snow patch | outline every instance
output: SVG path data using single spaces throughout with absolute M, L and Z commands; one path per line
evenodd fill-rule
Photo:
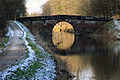
M 114 22 L 116 26 L 115 27 L 116 31 L 115 34 L 118 39 L 120 39 L 120 21 L 116 20 L 114 20 Z
M 12 37 L 14 35 L 14 31 L 12 30 L 10 26 L 6 27 L 8 28 L 8 33 L 5 35 L 8 36 Z
M 23 69 L 23 67 L 27 67 L 29 63 L 32 63 L 30 62 L 35 60 L 35 54 L 33 53 L 35 53 L 28 44 L 28 42 L 26 40 L 26 32 L 25 32 L 23 28 L 22 30 L 22 27 L 20 25 L 15 22 L 21 29 L 24 33 L 23 38 L 23 40 L 28 49 L 29 53 L 29 57 L 25 59 L 23 59 L 19 62 L 16 63 L 20 63 L 19 64 L 11 67 L 6 70 L 5 70 L 2 72 L 0 72 L 1 77 L 0 75 L 1 78 L 0 79 L 4 80 L 8 74 L 9 76 L 13 70 L 14 71 L 18 69 L 19 68 Z M 10 32 L 6 35 L 10 35 L 11 37 L 14 36 L 14 32 L 13 31 L 9 26 L 8 29 Z M 10 71 L 11 71 L 11 72 L 10 72 Z
M 24 68 L 24 67 L 28 67 L 29 64 L 32 64 L 33 61 L 36 61 L 37 57 L 36 59 L 35 51 L 31 48 L 32 47 L 27 44 L 29 44 L 26 39 L 26 37 L 30 38 L 33 44 L 34 43 L 37 47 L 38 48 L 42 51 L 42 52 L 44 56 L 43 61 L 39 61 L 44 64 L 41 69 L 37 69 L 37 73 L 35 74 L 35 79 L 44 80 L 53 80 L 56 76 L 55 71 L 56 73 L 55 68 L 55 63 L 53 59 L 52 59 L 50 54 L 46 53 L 43 48 L 39 45 L 36 44 L 34 36 L 30 33 L 30 32 L 22 23 L 15 21 L 13 22 L 16 23 L 23 32 L 24 33 L 23 36 L 21 36 L 23 39 L 24 43 L 28 49 L 29 53 L 28 52 L 29 56 L 29 57 L 25 59 L 23 59 L 17 62 L 16 65 L 15 65 L 11 67 L 10 67 L 2 72 L 0 72 L 0 80 L 2 79 L 3 80 L 8 76 L 6 75 L 11 75 L 13 71 L 17 70 L 19 67 L 22 71 Z M 8 28 L 9 31 L 7 35 L 10 35 L 11 37 L 15 35 L 14 34 L 13 30 L 9 27 Z M 34 78 L 32 79 L 30 80 L 34 80 Z
M 53 80 L 56 76 L 55 72 L 56 72 L 55 68 L 55 64 L 53 59 L 51 59 L 51 55 L 45 52 L 43 48 L 39 45 L 37 45 L 36 41 L 35 43 L 35 38 L 34 37 L 30 32 L 22 23 L 18 22 L 16 22 L 20 24 L 18 25 L 21 25 L 25 32 L 29 34 L 29 35 L 26 36 L 31 39 L 32 43 L 34 43 L 37 47 L 38 48 L 40 49 L 43 54 L 44 52 L 44 60 L 40 62 L 44 64 L 45 65 L 41 68 L 43 69 L 38 69 L 36 74 L 35 75 L 36 77 L 34 78 L 41 80 Z M 33 78 L 33 80 L 34 80 L 34 79 Z
M 116 20 L 114 20 L 114 22 L 117 26 L 116 25 L 116 29 L 120 30 L 120 21 Z
M 14 33 L 10 26 L 6 27 L 8 28 L 8 33 L 5 35 L 8 36 L 11 38 L 12 37 Z M 5 43 L 6 48 L 7 46 L 7 45 L 11 42 L 7 41 L 9 42 Z M 0 50 L 0 54 L 1 53 L 7 48 L 2 49 L 4 50 Z

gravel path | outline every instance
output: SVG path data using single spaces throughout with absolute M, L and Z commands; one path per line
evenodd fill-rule
M 25 48 L 21 39 L 22 36 L 24 35 L 22 31 L 13 21 L 9 21 L 9 25 L 13 31 L 14 33 L 12 37 L 10 38 L 9 43 L 6 49 L 3 53 L 0 53 L 0 71 L 4 70 L 5 69 L 6 69 L 13 64 L 25 54 Z

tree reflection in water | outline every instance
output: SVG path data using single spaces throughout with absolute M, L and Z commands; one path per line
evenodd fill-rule
M 54 26 L 52 34 L 52 40 L 54 45 L 59 49 L 65 50 L 69 48 L 73 45 L 75 39 L 75 35 L 74 32 L 73 34 L 74 30 L 71 24 L 70 24 L 66 22 L 60 22 Z
M 51 44 L 52 46 L 48 47 L 48 49 L 50 49 L 63 60 L 67 62 L 67 65 L 68 67 L 76 77 L 75 76 L 74 80 L 78 79 L 76 80 L 120 80 L 120 46 L 120 42 L 118 41 L 113 43 L 107 40 L 99 39 L 88 38 L 84 39 L 79 36 L 75 36 L 74 33 L 66 32 L 65 33 L 65 29 L 61 30 L 61 27 L 57 29 L 58 31 L 53 32 L 53 35 L 48 37 L 40 35 L 39 32 L 39 28 L 36 32 L 36 29 L 32 29 L 35 33 L 34 35 L 37 35 L 37 40 L 39 41 L 40 39 L 41 44 L 44 45 L 43 42 L 49 44 Z M 37 31 L 39 33 L 36 33 Z M 54 47 L 53 45 L 54 44 Z

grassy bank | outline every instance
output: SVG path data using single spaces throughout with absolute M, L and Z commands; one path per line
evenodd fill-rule
M 52 55 L 54 57 L 56 65 L 56 79 L 54 80 L 70 80 L 75 76 L 73 75 L 72 75 L 70 70 L 69 70 L 67 66 L 67 62 L 64 61 L 58 56 L 54 53 L 54 49 L 53 45 L 50 44 L 53 42 L 49 42 L 51 38 L 48 38 L 51 36 L 46 35 L 48 36 L 45 36 L 39 33 L 40 32 L 38 28 L 37 30 L 38 27 L 36 28 L 34 24 L 32 28 L 28 26 L 31 26 L 27 24 L 26 25 L 30 30 L 35 37 L 37 43 L 42 46 L 45 50 L 46 51 Z M 73 29 L 69 30 L 71 29 L 66 29 L 71 31 L 68 31 L 68 33 L 72 33 L 73 31 Z M 60 29 L 61 28 L 57 28 L 58 30 L 56 31 L 60 31 Z M 61 30 L 62 31 L 64 32 L 64 30 Z
M 56 77 L 57 75 L 56 80 L 73 80 L 71 79 L 75 77 L 74 76 L 68 68 L 67 65 L 68 65 L 67 62 L 64 61 L 58 56 L 54 53 L 54 47 L 50 44 L 49 40 L 47 41 L 44 40 L 42 36 L 39 35 L 39 38 L 38 36 L 36 37 L 37 43 L 41 45 L 45 50 L 46 51 L 51 54 L 54 58 L 56 63 Z M 48 39 L 49 39 L 49 38 L 48 37 Z
M 32 79 L 36 79 L 36 74 L 38 69 L 43 67 L 44 64 L 39 61 L 43 61 L 43 59 L 40 59 L 44 57 L 42 51 L 41 53 L 40 49 L 37 48 L 35 44 L 33 44 L 31 40 L 29 39 L 31 38 L 26 37 L 27 42 L 28 40 L 28 44 L 35 52 L 37 57 L 38 58 L 33 61 L 29 61 L 31 62 L 26 66 L 25 66 L 22 68 L 18 68 L 15 70 L 11 72 L 11 74 L 6 77 L 5 80 L 12 79 L 10 80 L 15 79 L 19 79 L 17 80 L 22 79 L 28 79 L 26 80 Z M 28 46 L 24 46 L 26 47 L 26 52 L 25 57 L 22 58 L 25 59 L 29 58 L 29 53 L 30 53 L 27 47 Z
M 55 70 L 55 66 L 54 59 L 38 45 L 36 44 L 32 35 L 26 27 L 22 24 L 18 22 L 14 21 L 21 29 L 22 30 L 24 34 L 23 37 L 20 38 L 22 39 L 24 43 L 23 45 L 24 45 L 26 49 L 26 53 L 24 57 L 16 62 L 16 63 L 6 70 L 2 72 L 0 72 L 0 80 L 2 79 L 3 80 L 52 80 L 54 79 L 56 75 L 55 72 L 56 72 Z
M 7 42 L 8 44 L 9 38 L 10 37 L 6 36 L 4 37 L 3 37 L 1 42 L 0 43 L 0 50 L 4 50 L 6 47 Z
M 0 52 L 1 52 L 6 49 L 8 42 L 10 37 L 8 36 L 4 36 L 6 37 L 3 37 L 1 42 L 0 43 Z
M 7 24 L 7 28 L 5 28 L 4 33 L 5 33 L 7 34 L 3 36 L 0 42 L 0 52 L 1 52 L 6 49 L 8 43 L 13 33 L 12 32 L 11 27 L 8 26 L 8 24 Z
M 96 37 L 105 39 L 110 40 L 117 40 L 116 32 L 117 33 L 119 33 L 120 32 L 117 28 L 117 26 L 113 20 L 111 21 L 110 21 L 105 24 L 98 29 L 96 31 L 92 36 L 93 38 Z
M 109 22 L 104 26 L 109 29 L 108 30 L 103 32 L 107 32 L 109 37 L 110 38 L 116 40 L 120 39 L 120 33 L 119 35 L 120 31 L 120 28 L 118 20 L 113 20 Z M 105 34 L 104 33 L 104 35 L 105 35 Z
M 52 44 L 50 44 L 47 42 L 42 41 L 41 43 L 39 42 L 41 46 L 42 44 L 42 47 L 54 57 L 56 64 L 56 79 L 54 80 L 71 80 L 75 77 L 74 76 L 68 68 L 67 66 L 67 62 L 64 61 L 51 50 L 54 50 L 51 45 Z

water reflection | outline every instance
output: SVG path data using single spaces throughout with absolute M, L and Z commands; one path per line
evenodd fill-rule
M 41 40 L 39 41 L 43 45 L 44 45 L 43 41 L 48 44 L 51 44 L 51 46 L 49 47 L 52 51 L 53 52 L 57 55 L 62 59 L 67 62 L 67 66 L 76 77 L 72 80 L 120 80 L 120 41 L 116 41 L 112 42 L 108 40 L 101 39 L 85 38 L 79 36 L 75 36 L 74 34 L 69 32 L 65 32 L 65 29 L 63 30 L 60 29 L 61 27 L 57 29 L 58 31 L 53 32 L 53 36 L 48 37 L 40 35 L 39 33 L 39 29 L 38 28 L 38 33 L 36 33 L 38 40 L 40 39 L 42 39 L 42 42 Z M 41 37 L 39 38 L 38 36 L 42 36 L 42 38 Z M 36 28 L 35 31 L 33 32 L 36 32 Z M 53 45 L 54 43 L 54 47 Z M 57 45 L 58 44 L 60 45 Z
M 66 22 L 60 22 L 54 26 L 52 34 L 52 40 L 54 45 L 59 49 L 60 49 L 64 50 L 69 48 L 73 45 L 75 38 L 74 30 L 71 24 L 70 24 Z
M 76 43 L 80 43 L 79 42 L 83 44 L 76 45 L 76 47 L 80 49 L 79 53 L 78 51 L 73 54 L 68 51 L 66 52 L 70 54 L 65 55 L 61 55 L 59 54 L 61 58 L 62 59 L 68 63 L 68 67 L 76 77 L 75 76 L 74 80 L 120 80 L 120 76 L 119 78 L 120 72 L 120 53 L 119 55 L 120 51 L 120 45 L 119 43 L 115 44 L 116 43 L 112 44 L 111 42 L 107 42 L 102 40 L 101 41 L 99 40 L 95 40 L 97 41 L 90 39 L 92 40 L 83 40 L 85 41 L 80 40 L 79 41 Z M 117 52 L 117 56 L 116 54 Z
M 75 39 L 75 35 L 73 34 L 68 33 L 64 32 L 53 32 L 52 40 L 55 46 L 59 49 L 65 50 L 69 48 L 73 45 Z
M 68 65 L 67 65 L 70 70 L 71 70 L 74 75 L 76 75 L 76 79 L 75 77 L 74 80 L 86 80 L 87 79 L 88 80 L 94 77 L 95 77 L 95 76 L 94 72 L 90 63 L 91 63 L 91 57 L 89 56 L 83 56 L 77 55 L 74 55 L 70 56 L 60 56 L 62 59 L 68 63 Z
M 111 42 L 107 40 L 97 39 L 93 39 L 89 38 L 83 39 L 79 37 L 76 37 L 75 41 L 72 46 L 67 49 L 63 51 L 64 50 L 55 50 L 56 54 L 60 56 L 61 59 L 67 62 L 67 66 L 76 77 L 72 80 L 120 80 L 120 76 L 119 78 L 120 72 L 120 43 L 118 42 Z M 65 33 L 61 34 L 59 34 L 59 36 L 67 34 Z M 57 37 L 54 36 L 56 39 L 58 36 Z M 70 34 L 70 33 L 66 33 L 68 34 Z M 65 42 L 64 44 L 66 44 Z M 63 54 L 64 52 L 64 56 Z

